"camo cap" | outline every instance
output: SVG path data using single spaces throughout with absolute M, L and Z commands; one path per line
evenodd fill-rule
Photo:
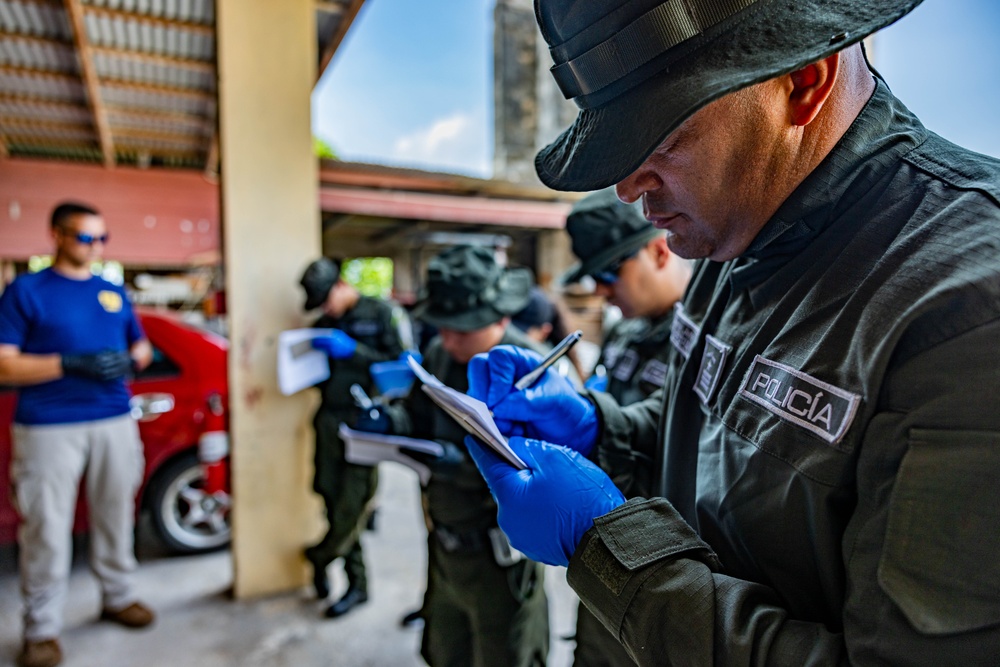
M 532 280 L 530 272 L 525 269 L 507 269 L 497 263 L 492 251 L 483 247 L 462 245 L 447 249 L 430 261 L 427 272 L 427 282 L 423 297 L 414 308 L 413 316 L 437 327 L 465 332 L 481 329 L 521 310 L 528 302 Z

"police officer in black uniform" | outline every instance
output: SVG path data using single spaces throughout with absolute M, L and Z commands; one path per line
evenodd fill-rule
M 423 491 L 430 533 L 427 589 L 421 614 L 425 621 L 421 653 L 430 666 L 544 667 L 548 650 L 549 628 L 542 566 L 509 550 L 509 544 L 497 525 L 497 508 L 484 481 L 461 443 L 466 432 L 421 391 L 413 391 L 403 404 L 388 408 L 393 433 L 440 441 L 446 452 L 440 459 L 428 461 L 432 476 Z M 510 323 L 510 316 L 521 310 L 528 301 L 531 279 L 528 270 L 502 268 L 490 249 L 456 245 L 429 262 L 427 296 L 413 309 L 414 316 L 437 327 L 440 333 L 429 343 L 422 365 L 448 386 L 463 392 L 468 389 L 467 366 L 472 357 L 502 343 L 542 352 L 542 348 Z
M 667 375 L 672 320 L 691 275 L 691 263 L 668 250 L 664 232 L 650 225 L 636 206 L 622 203 L 611 188 L 587 196 L 575 205 L 567 219 L 566 229 L 571 238 L 572 250 L 580 261 L 563 276 L 562 283 L 574 283 L 589 275 L 596 283 L 595 292 L 620 309 L 623 316 L 606 335 L 596 369 L 588 387 L 607 391 L 622 406 L 643 400 L 662 386 Z M 628 667 L 635 664 L 615 637 L 581 603 L 578 612 L 574 667 Z M 646 496 L 650 493 L 649 481 L 617 472 L 614 482 L 627 496 Z M 638 472 L 649 473 L 648 466 L 636 466 Z
M 305 549 L 305 556 L 313 566 L 313 581 L 318 598 L 325 599 L 330 593 L 327 566 L 338 558 L 343 558 L 348 587 L 343 596 L 327 608 L 325 615 L 332 618 L 342 615 L 368 599 L 367 580 L 359 536 L 368 520 L 377 483 L 377 468 L 347 463 L 338 430 L 342 422 L 354 423 L 357 410 L 349 388 L 356 383 L 371 395 L 375 389 L 368 370 L 371 363 L 397 358 L 412 343 L 409 322 L 401 307 L 364 295 L 341 279 L 340 263 L 327 258 L 322 258 L 309 265 L 300 281 L 306 295 L 305 310 L 322 307 L 324 314 L 315 321 L 314 328 L 332 328 L 331 335 L 313 340 L 313 346 L 329 354 L 330 378 L 318 385 L 323 400 L 314 418 L 316 439 L 314 489 L 325 501 L 329 528 L 320 542 Z

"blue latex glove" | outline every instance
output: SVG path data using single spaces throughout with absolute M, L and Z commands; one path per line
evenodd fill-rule
M 387 413 L 382 406 L 376 405 L 369 409 L 359 408 L 357 417 L 354 426 L 355 430 L 376 433 L 385 434 L 391 432 L 391 421 Z
M 357 341 L 344 332 L 337 329 L 333 329 L 330 335 L 312 339 L 312 346 L 316 349 L 326 352 L 331 357 L 335 359 L 347 359 L 354 355 L 357 345 Z
M 584 388 L 591 391 L 606 392 L 609 382 L 609 378 L 607 374 L 601 375 L 595 374 L 590 377 L 587 380 L 584 384 Z
M 493 413 L 497 425 L 506 436 L 521 435 L 568 447 L 587 456 L 597 440 L 599 425 L 595 406 L 587 399 L 579 394 L 570 381 L 550 368 L 538 381 L 524 391 L 516 391 L 513 386 L 515 382 L 537 366 L 542 358 L 532 351 L 503 344 L 472 358 L 468 367 L 469 395 L 486 403 Z
M 401 361 L 406 362 L 407 358 L 411 357 L 415 359 L 418 364 L 422 364 L 423 359 L 422 355 L 419 351 L 415 350 L 405 350 L 399 355 L 398 359 Z
M 593 526 L 595 518 L 608 513 L 625 502 L 624 496 L 602 470 L 575 451 L 545 442 L 517 437 L 510 438 L 509 445 L 528 466 L 524 471 L 516 469 L 468 435 L 464 443 L 486 481 L 498 506 L 498 523 L 514 547 L 533 560 L 553 565 L 567 566 L 585 532 Z

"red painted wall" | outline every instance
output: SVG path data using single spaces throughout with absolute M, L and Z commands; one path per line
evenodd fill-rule
M 100 210 L 107 223 L 111 239 L 105 253 L 106 259 L 119 261 L 128 266 L 177 266 L 218 261 L 220 245 L 219 187 L 205 180 L 201 172 L 157 169 L 145 170 L 118 167 L 111 170 L 98 166 L 16 159 L 0 160 L 0 259 L 22 261 L 33 255 L 51 254 L 52 246 L 49 234 L 49 215 L 57 203 L 70 199 L 89 204 Z

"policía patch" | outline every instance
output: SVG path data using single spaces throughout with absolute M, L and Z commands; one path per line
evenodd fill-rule
M 106 312 L 115 313 L 122 311 L 122 298 L 120 294 L 114 291 L 108 290 L 103 290 L 98 293 L 97 297 L 100 304 Z
M 838 443 L 848 429 L 855 415 L 861 396 L 819 380 L 807 374 L 757 355 L 745 376 L 739 392 L 741 396 L 763 407 L 784 420 L 806 429 L 832 444 Z
M 717 387 L 725 366 L 727 358 L 733 347 L 710 335 L 706 335 L 706 344 L 694 388 L 695 393 L 699 396 L 704 404 L 708 404 Z
M 700 333 L 700 328 L 687 316 L 682 303 L 678 301 L 674 307 L 674 314 L 671 326 L 671 331 L 670 340 L 672 344 L 686 359 L 690 357 L 691 352 L 696 344 Z

